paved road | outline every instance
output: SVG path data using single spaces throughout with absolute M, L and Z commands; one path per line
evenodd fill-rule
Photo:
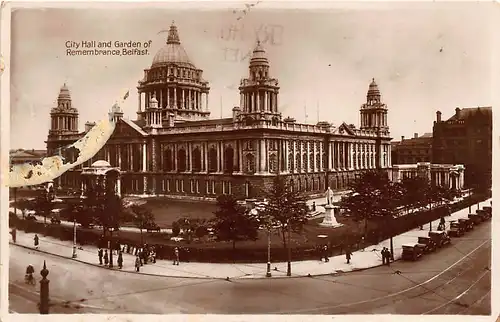
M 196 314 L 207 313 L 230 314 L 261 313 L 327 314 L 477 314 L 490 315 L 491 263 L 491 223 L 485 223 L 461 238 L 453 239 L 452 245 L 424 257 L 417 262 L 397 262 L 388 267 L 381 267 L 344 275 L 302 278 L 261 279 L 228 281 L 220 280 L 201 280 L 147 276 L 98 268 L 61 258 L 40 253 L 11 245 L 10 264 L 10 282 L 19 288 L 30 288 L 23 282 L 25 266 L 30 263 L 41 268 L 44 259 L 50 271 L 51 299 L 63 309 L 69 309 L 77 312 L 114 313 L 189 313 Z M 10 294 L 16 294 L 10 299 L 11 309 L 20 313 L 30 309 L 24 307 L 17 291 L 11 285 Z M 32 312 L 36 312 L 36 304 L 31 303 Z

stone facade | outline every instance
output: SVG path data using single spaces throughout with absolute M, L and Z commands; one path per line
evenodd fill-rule
M 414 164 L 420 162 L 432 162 L 432 133 L 426 133 L 420 136 L 416 132 L 413 138 L 407 139 L 403 136 L 400 141 L 391 141 L 392 164 Z
M 119 105 L 112 108 L 119 119 L 114 132 L 102 150 L 85 164 L 66 173 L 58 181 L 58 185 L 80 187 L 80 171 L 97 160 L 104 160 L 121 170 L 121 194 L 151 194 L 194 199 L 214 198 L 220 194 L 232 194 L 238 197 L 255 197 L 272 184 L 273 177 L 279 174 L 291 178 L 294 188 L 312 195 L 322 193 L 329 187 L 335 190 L 345 190 L 356 174 L 367 169 L 389 169 L 391 165 L 391 152 L 389 128 L 387 124 L 387 106 L 382 103 L 379 89 L 374 79 L 369 86 L 366 103 L 360 107 L 361 128 L 340 122 L 336 127 L 327 121 L 316 124 L 300 124 L 289 118 L 283 118 L 279 108 L 279 91 L 278 80 L 270 77 L 269 64 L 265 51 L 259 42 L 254 50 L 250 63 L 248 77 L 242 80 L 239 88 L 241 96 L 240 106 L 232 108 L 233 114 L 232 118 L 210 119 L 207 108 L 209 85 L 202 77 L 202 71 L 192 64 L 181 45 L 176 27 L 171 26 L 166 46 L 156 55 L 150 69 L 145 70 L 145 76 L 138 86 L 139 96 L 137 120 L 130 120 L 121 116 Z M 47 148 L 49 153 L 82 137 L 86 133 L 60 132 L 54 126 L 49 133 Z M 53 118 L 60 115 L 51 114 Z
M 427 178 L 432 185 L 442 186 L 459 190 L 464 189 L 465 185 L 464 177 L 465 175 L 465 167 L 462 165 L 438 164 L 432 164 L 428 162 L 420 162 L 415 164 L 393 165 L 390 175 L 391 180 L 398 182 L 406 178 L 410 178 L 419 176 L 422 177 Z

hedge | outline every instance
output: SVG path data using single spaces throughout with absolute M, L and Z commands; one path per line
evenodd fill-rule
M 339 234 L 332 234 L 327 242 L 331 245 L 329 251 L 330 256 L 342 254 L 346 245 L 353 251 L 362 247 L 377 243 L 392 236 L 400 234 L 447 215 L 449 211 L 443 206 L 429 210 L 400 217 L 380 225 L 381 229 L 370 229 L 364 245 L 360 243 L 361 239 L 361 233 Z M 267 248 L 260 245 L 253 247 L 237 248 L 234 252 L 229 242 L 226 248 L 216 247 L 199 247 L 195 244 L 182 245 L 148 244 L 155 246 L 158 259 L 173 259 L 175 247 L 179 247 L 181 260 L 188 261 L 222 263 L 262 263 L 267 261 Z M 16 219 L 11 217 L 9 225 L 29 233 L 37 233 L 68 241 L 73 241 L 73 227 L 58 225 L 45 225 L 41 222 Z M 102 230 L 79 228 L 77 235 L 77 243 L 81 245 L 91 245 L 103 247 L 108 242 L 101 240 Z M 292 260 L 319 260 L 322 254 L 320 250 L 312 244 L 295 246 L 292 251 Z M 490 195 L 475 195 L 450 206 L 451 213 L 487 199 Z M 288 250 L 281 247 L 273 246 L 271 251 L 272 261 L 277 262 L 287 261 L 288 255 Z M 113 241 L 123 245 L 137 245 L 136 241 L 123 237 L 114 237 Z M 390 233 L 386 227 L 391 227 Z

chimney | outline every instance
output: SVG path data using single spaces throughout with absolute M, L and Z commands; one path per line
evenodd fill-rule
M 437 122 L 441 122 L 441 117 L 442 113 L 439 111 L 437 111 L 436 114 L 437 118 Z
M 405 137 L 403 136 L 401 136 L 401 143 L 403 141 Z
M 457 107 L 455 110 L 455 115 L 458 116 L 460 112 L 460 108 Z
M 418 138 L 418 133 L 414 133 L 414 138 Z

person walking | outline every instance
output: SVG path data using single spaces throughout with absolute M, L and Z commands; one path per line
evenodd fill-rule
M 352 256 L 352 252 L 350 250 L 346 250 L 346 256 L 347 264 L 350 264 L 350 261 Z
M 387 256 L 386 247 L 383 247 L 382 251 L 381 249 L 382 264 L 384 265 L 386 264 Z
M 173 265 L 179 265 L 179 251 L 178 247 L 175 247 L 174 250 L 174 261 Z
M 37 234 L 35 234 L 34 239 L 34 245 L 35 249 L 38 249 L 39 245 L 39 238 Z
M 123 261 L 122 251 L 119 251 L 117 261 L 119 269 L 122 269 Z
M 102 248 L 99 248 L 98 251 L 99 265 L 102 265 L 103 263 L 103 252 Z
M 107 267 L 109 261 L 108 252 L 107 248 L 104 252 L 104 263 Z
M 140 268 L 141 264 L 140 266 L 140 261 L 139 256 L 136 256 L 135 263 L 136 272 L 139 272 Z
M 11 232 L 13 243 L 16 243 L 17 231 L 18 230 L 14 227 Z
M 328 251 L 328 247 L 329 246 L 325 245 L 323 247 L 323 256 L 325 260 L 325 262 L 329 262 Z

